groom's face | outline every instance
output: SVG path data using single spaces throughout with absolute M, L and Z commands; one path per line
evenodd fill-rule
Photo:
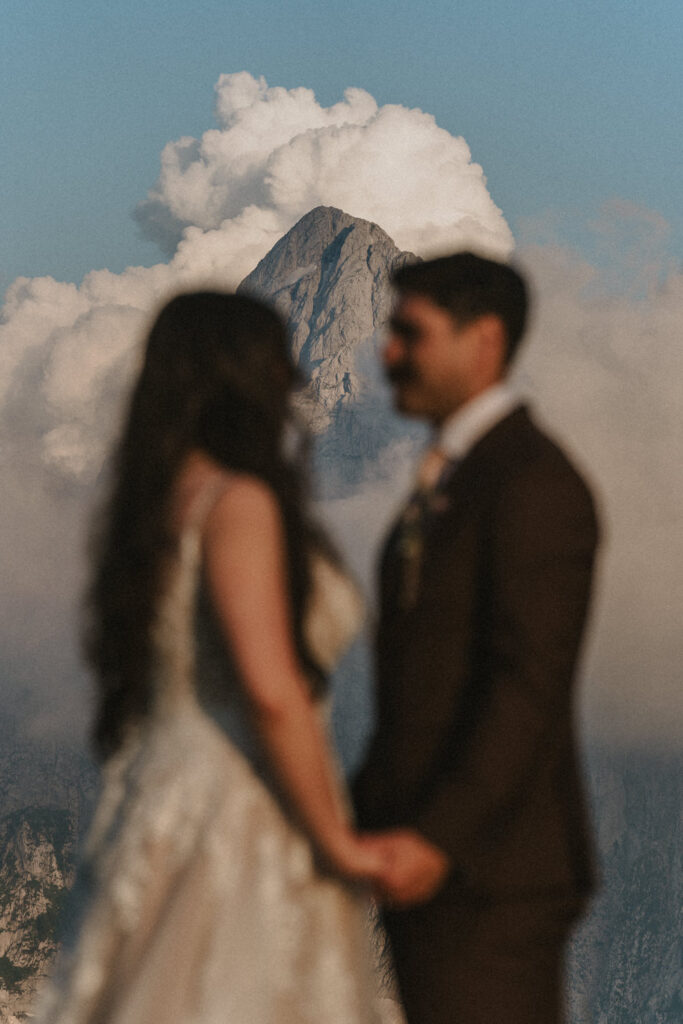
M 389 325 L 389 331 L 383 352 L 384 369 L 392 387 L 395 407 L 404 414 L 424 418 L 438 424 L 476 393 L 477 368 L 479 346 L 477 324 L 459 325 L 449 312 L 422 295 L 399 295 Z

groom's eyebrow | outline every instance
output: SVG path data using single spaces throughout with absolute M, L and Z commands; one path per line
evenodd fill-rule
M 412 321 L 402 318 L 400 315 L 394 314 L 390 316 L 388 323 L 390 330 L 404 339 L 408 341 L 414 340 L 418 335 L 419 331 L 417 326 Z

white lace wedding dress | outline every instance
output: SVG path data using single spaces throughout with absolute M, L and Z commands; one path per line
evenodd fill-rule
M 242 706 L 236 674 L 212 616 L 201 580 L 199 525 L 186 529 L 155 631 L 158 697 L 153 713 L 105 767 L 102 789 L 73 902 L 73 912 L 55 974 L 40 997 L 35 1018 L 42 1024 L 375 1024 L 397 1019 L 390 1000 L 379 999 L 367 927 L 367 903 L 362 893 L 319 870 L 310 843 L 284 812 Z M 326 561 L 316 557 L 313 595 L 306 621 L 307 640 L 320 661 L 329 668 L 357 626 L 358 601 L 347 579 Z

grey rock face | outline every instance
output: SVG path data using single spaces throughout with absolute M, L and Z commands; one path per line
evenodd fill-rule
M 419 432 L 393 416 L 381 384 L 377 349 L 391 309 L 390 277 L 393 271 L 416 256 L 399 250 L 382 228 L 333 208 L 319 207 L 309 212 L 285 235 L 242 283 L 239 290 L 270 300 L 286 318 L 292 341 L 292 354 L 310 381 L 298 404 L 317 439 L 316 460 L 329 495 L 358 482 L 364 472 L 371 472 L 381 450 L 396 438 L 419 436 Z
M 267 297 L 277 305 L 286 317 L 291 335 L 293 355 L 306 371 L 312 371 L 326 360 L 336 359 L 355 347 L 386 322 L 390 304 L 389 279 L 393 270 L 407 261 L 417 259 L 413 254 L 400 251 L 382 229 L 373 223 L 352 217 L 336 208 L 318 207 L 306 214 L 274 247 L 242 283 L 239 289 Z

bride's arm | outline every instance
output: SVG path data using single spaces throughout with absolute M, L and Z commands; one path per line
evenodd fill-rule
M 278 505 L 271 489 L 253 477 L 236 477 L 210 512 L 204 534 L 204 550 L 206 569 L 212 599 L 241 673 L 255 723 L 279 781 L 320 850 L 338 871 L 348 876 L 374 878 L 380 875 L 386 861 L 379 846 L 357 837 L 348 820 L 338 790 L 327 741 L 294 648 L 282 521 Z

